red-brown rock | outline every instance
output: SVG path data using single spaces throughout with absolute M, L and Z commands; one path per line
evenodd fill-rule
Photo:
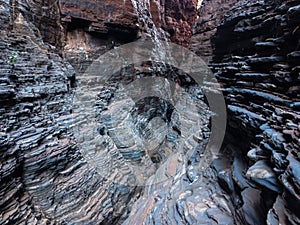
M 134 40 L 137 36 L 137 32 L 139 29 L 138 18 L 133 7 L 132 1 L 128 0 L 123 2 L 106 0 L 99 2 L 90 0 L 82 1 L 59 0 L 59 5 L 61 13 L 61 22 L 67 25 L 69 29 L 83 28 L 85 31 L 106 34 L 118 35 L 122 36 L 127 33 L 129 40 Z M 197 2 L 196 0 L 190 1 L 167 0 L 163 3 L 159 2 L 155 0 L 151 0 L 147 6 L 147 7 L 150 12 L 148 17 L 152 17 L 153 21 L 157 28 L 160 28 L 166 31 L 170 34 L 170 38 L 173 42 L 187 46 L 191 35 L 191 26 L 194 22 L 196 18 L 196 10 Z

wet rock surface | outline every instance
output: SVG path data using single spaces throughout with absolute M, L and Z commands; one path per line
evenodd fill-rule
M 182 74 L 180 79 L 173 69 L 168 70 L 169 79 L 180 82 L 182 89 L 176 92 L 177 106 L 181 111 L 174 112 L 167 102 L 151 98 L 138 103 L 135 109 L 133 101 L 114 85 L 115 81 L 111 80 L 111 86 L 99 89 L 76 89 L 78 77 L 90 63 L 84 54 L 80 54 L 73 58 L 67 57 L 76 69 L 54 52 L 54 47 L 44 42 L 48 40 L 38 32 L 33 20 L 26 18 L 26 12 L 18 7 L 14 7 L 14 22 L 12 27 L 3 26 L 0 48 L 4 51 L 1 55 L 1 203 L 1 224 L 130 224 L 139 222 L 152 223 L 147 215 L 149 210 L 163 209 L 167 206 L 169 210 L 164 219 L 157 219 L 156 223 L 174 222 L 191 224 L 212 221 L 233 221 L 231 213 L 221 189 L 214 180 L 215 172 L 210 169 L 204 173 L 197 168 L 209 134 L 209 113 L 202 94 L 193 94 L 192 90 L 196 90 L 191 79 Z M 90 130 L 81 130 L 83 134 L 82 139 L 74 134 L 77 124 L 85 122 L 85 118 L 76 117 L 86 105 L 71 105 L 75 92 L 85 98 L 92 96 L 99 113 L 99 139 L 93 140 L 89 134 Z M 122 75 L 129 74 L 122 79 L 130 81 L 132 76 L 154 75 L 160 72 L 153 71 L 149 74 L 143 65 L 141 68 L 130 68 L 115 77 L 119 82 Z M 171 95 L 169 88 L 170 84 L 162 76 L 162 81 L 154 84 L 155 90 Z M 189 125 L 196 122 L 200 124 L 196 131 L 191 135 Z M 13 10 L 2 10 L 0 15 L 8 19 Z M 204 181 L 208 184 L 203 193 L 197 193 Z M 177 152 L 179 144 L 184 146 L 184 153 Z M 4 9 L 10 6 L 5 2 L 1 2 Z M 146 182 L 146 186 L 138 186 L 140 181 Z M 93 95 L 93 90 L 98 94 L 98 98 Z M 82 56 L 80 64 L 75 63 Z M 135 119 L 138 112 L 141 119 Z M 131 131 L 129 124 L 136 128 Z M 209 190 L 210 183 L 215 184 Z M 140 213 L 134 214 L 138 208 Z M 91 157 L 96 166 L 92 165 Z M 189 108 L 188 116 L 185 112 Z M 219 206 L 218 202 L 224 203 Z
M 191 49 L 211 60 L 210 66 L 223 86 L 228 110 L 228 128 L 222 151 L 210 166 L 200 167 L 210 132 L 210 112 L 202 93 L 189 76 L 173 68 L 161 66 L 156 70 L 149 64 L 128 67 L 113 76 L 105 86 L 88 86 L 95 81 L 83 76 L 84 72 L 98 55 L 138 37 L 140 32 L 150 32 L 151 23 L 141 29 L 139 17 L 145 22 L 145 14 L 150 14 L 158 32 L 150 36 L 162 34 L 176 43 L 187 45 L 191 35 L 191 24 L 195 21 L 195 1 L 166 1 L 162 4 L 151 0 L 142 16 L 135 12 L 133 1 L 123 1 L 121 5 L 113 1 L 103 1 L 102 7 L 91 1 L 82 2 L 58 1 L 0 1 L 0 54 L 0 144 L 1 154 L 0 181 L 0 224 L 299 224 L 299 157 L 299 111 L 300 107 L 299 90 L 299 1 L 292 0 L 280 1 L 204 1 L 199 20 L 195 25 Z M 150 88 L 164 96 L 172 96 L 170 102 L 153 97 L 134 102 L 121 87 L 141 77 L 158 77 Z M 83 124 L 89 124 L 90 115 L 84 115 L 92 104 L 91 110 L 97 114 L 93 130 Z M 87 100 L 87 105 L 74 104 L 74 98 L 79 97 Z M 177 84 L 177 93 L 171 92 L 171 81 Z M 132 95 L 139 95 L 140 90 L 132 86 Z M 191 133 L 190 125 L 194 123 L 200 124 Z M 176 99 L 176 110 L 172 106 Z M 77 86 L 79 81 L 86 85 Z
M 117 1 L 101 1 L 101 3 L 86 0 L 86 4 L 81 4 L 81 2 L 67 1 L 59 1 L 58 10 L 61 12 L 57 18 L 59 26 L 63 28 L 63 48 L 61 54 L 70 62 L 77 72 L 81 73 L 96 59 L 102 54 L 114 48 L 126 43 L 134 41 L 140 38 L 150 39 L 156 37 L 155 43 L 158 43 L 159 39 L 171 41 L 181 45 L 188 46 L 191 36 L 191 28 L 197 16 L 196 11 L 197 1 L 185 1 L 169 0 L 160 2 L 152 0 L 148 1 L 126 0 L 121 3 Z
M 145 1 L 127 0 L 122 2 L 116 1 L 103 1 L 99 2 L 91 1 L 85 1 L 85 3 L 65 0 L 58 1 L 61 14 L 61 21 L 68 26 L 68 29 L 81 28 L 88 32 L 100 35 L 107 35 L 118 36 L 128 41 L 136 40 L 139 30 L 143 30 L 147 26 L 155 26 L 168 34 L 172 41 L 180 44 L 187 45 L 191 36 L 191 26 L 194 22 L 196 18 L 196 11 L 197 1 L 188 1 L 168 0 L 160 2 L 152 0 L 150 1 Z M 135 5 L 144 4 L 145 8 L 142 13 L 148 16 L 149 19 L 144 20 L 137 13 Z

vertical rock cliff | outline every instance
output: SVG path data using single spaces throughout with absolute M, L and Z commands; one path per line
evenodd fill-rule
M 225 181 L 223 175 L 219 178 L 228 191 L 235 198 L 237 210 L 241 223 L 254 224 L 299 224 L 299 211 L 297 207 L 299 203 L 299 170 L 300 166 L 299 153 L 299 121 L 299 55 L 300 39 L 299 26 L 300 22 L 299 11 L 299 1 L 291 1 L 239 1 L 233 5 L 234 1 L 224 4 L 233 6 L 228 10 L 219 9 L 225 14 L 222 18 L 206 9 L 208 5 L 218 5 L 219 1 L 206 1 L 204 8 L 200 13 L 200 18 L 196 26 L 197 31 L 194 39 L 200 40 L 199 53 L 210 59 L 210 65 L 218 79 L 223 84 L 228 110 L 228 129 L 225 144 L 225 151 L 232 151 L 232 157 L 229 177 Z M 211 21 L 211 28 L 215 32 L 209 32 L 203 25 L 207 21 Z M 218 21 L 217 26 L 213 21 Z M 204 47 L 209 49 L 200 50 Z
M 215 33 L 224 15 L 238 0 L 208 0 L 207 1 L 203 1 L 201 6 L 198 10 L 199 17 L 194 25 L 192 30 L 193 34 L 191 40 L 190 47 L 195 53 L 199 55 L 208 63 L 212 58 L 213 53 L 213 49 L 211 41 L 212 37 Z

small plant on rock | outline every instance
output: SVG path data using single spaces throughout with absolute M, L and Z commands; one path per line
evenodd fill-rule
M 8 56 L 7 62 L 8 64 L 13 66 L 13 68 L 16 62 L 17 62 L 18 54 L 17 52 L 13 51 L 9 57 Z

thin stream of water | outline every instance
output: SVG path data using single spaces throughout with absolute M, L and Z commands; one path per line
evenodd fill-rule
M 148 0 L 131 0 L 134 10 L 138 17 L 139 23 L 140 26 L 143 27 L 146 32 L 142 35 L 148 35 L 154 44 L 155 48 L 153 50 L 153 57 L 158 61 L 165 61 L 166 57 L 170 58 L 170 56 L 168 53 L 168 46 L 165 46 L 162 41 L 168 41 L 166 34 L 161 28 L 157 28 L 153 20 L 150 10 L 150 1 Z M 161 11 L 160 7 L 158 10 Z

